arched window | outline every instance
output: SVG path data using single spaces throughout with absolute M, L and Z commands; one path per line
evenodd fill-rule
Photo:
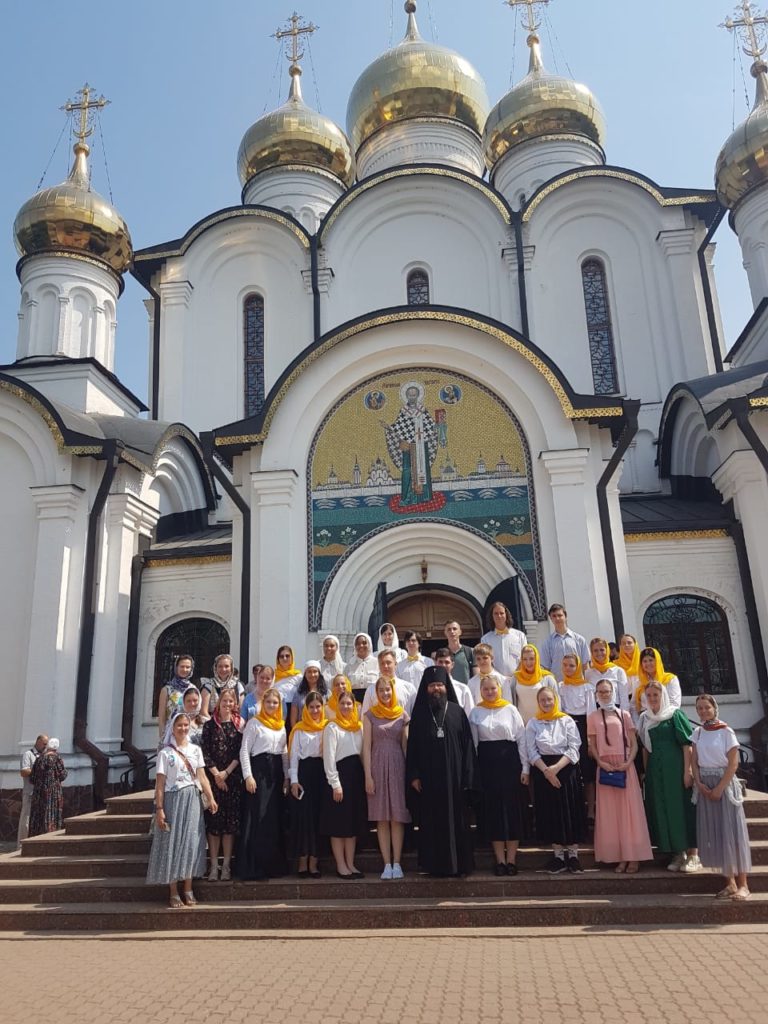
M 618 378 L 616 367 L 610 307 L 608 297 L 605 269 L 601 261 L 595 258 L 591 258 L 584 261 L 581 268 L 590 354 L 595 394 L 613 394 L 619 391 Z
M 646 611 L 643 622 L 646 644 L 659 650 L 667 670 L 673 672 L 679 677 L 683 694 L 691 696 L 704 691 L 714 694 L 733 694 L 738 692 L 730 634 L 726 615 L 720 607 L 712 601 L 699 596 L 687 594 L 675 594 L 656 601 Z
M 415 269 L 408 274 L 407 281 L 407 303 L 412 306 L 417 305 L 427 305 L 430 301 L 430 295 L 429 278 L 427 272 L 422 269 Z
M 175 659 L 182 654 L 189 654 L 195 661 L 194 682 L 210 675 L 214 658 L 219 654 L 229 651 L 230 638 L 227 629 L 216 621 L 205 618 L 190 618 L 173 623 L 162 632 L 157 641 L 155 651 L 154 686 L 151 714 L 156 714 L 159 691 L 168 680 L 172 678 Z
M 265 393 L 264 364 L 264 299 L 256 294 L 251 294 L 244 299 L 243 312 L 244 352 L 244 411 L 246 417 L 258 415 L 264 403 Z

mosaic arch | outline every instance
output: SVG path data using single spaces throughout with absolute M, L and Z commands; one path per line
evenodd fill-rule
M 445 523 L 467 530 L 501 551 L 522 581 L 537 619 L 542 617 L 545 601 L 529 447 L 517 418 L 498 396 L 476 381 L 455 372 L 429 367 L 415 367 L 381 374 L 357 386 L 341 398 L 327 414 L 315 435 L 308 459 L 309 629 L 319 629 L 326 594 L 342 562 L 363 543 L 406 522 Z M 371 601 L 376 582 L 371 583 Z

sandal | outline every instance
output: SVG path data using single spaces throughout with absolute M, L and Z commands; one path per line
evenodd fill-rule
M 627 866 L 626 862 L 619 862 L 614 870 L 616 874 L 621 874 L 627 872 Z
M 169 909 L 173 910 L 182 909 L 184 905 L 180 896 L 177 894 L 169 897 Z
M 191 891 L 185 892 L 183 894 L 183 898 L 185 905 L 189 907 L 198 905 L 198 902 L 193 892 Z
M 639 869 L 639 862 L 629 862 L 626 869 L 626 874 L 634 874 L 638 873 Z
M 718 899 L 732 898 L 738 891 L 736 887 L 728 885 L 720 891 L 715 894 L 715 898 Z
M 744 901 L 748 900 L 751 896 L 751 892 L 745 887 L 740 887 L 732 893 L 730 898 L 734 901 Z

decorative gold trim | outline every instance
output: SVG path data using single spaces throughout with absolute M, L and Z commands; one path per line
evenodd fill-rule
M 416 167 L 399 168 L 365 181 L 344 196 L 321 226 L 320 235 L 324 236 L 344 209 L 359 196 L 382 182 L 404 177 L 429 175 L 447 177 L 460 181 L 478 190 L 489 199 L 499 212 L 507 226 L 512 222 L 510 213 L 506 206 L 496 193 L 480 180 L 450 168 L 437 168 L 426 166 L 422 168 Z
M 729 535 L 726 529 L 705 529 L 701 530 L 689 530 L 624 534 L 625 543 L 638 543 L 646 541 L 673 541 L 699 539 L 709 539 L 724 538 Z
M 690 195 L 667 198 L 659 190 L 643 179 L 638 176 L 619 171 L 602 168 L 587 168 L 554 181 L 540 190 L 533 198 L 523 213 L 522 219 L 525 224 L 530 220 L 533 213 L 543 200 L 563 186 L 577 180 L 594 177 L 611 178 L 637 185 L 647 192 L 663 207 L 683 206 L 692 203 L 710 203 L 716 200 L 716 193 L 691 193 Z
M 749 404 L 751 408 L 755 408 L 768 407 L 768 396 L 759 396 L 761 397 L 751 398 L 750 397 Z
M 142 473 L 146 473 L 150 471 L 148 467 L 131 454 L 123 449 L 119 451 L 120 460 L 125 462 L 132 466 Z
M 84 455 L 98 455 L 102 453 L 103 445 L 93 445 L 67 446 L 57 422 L 45 406 L 25 389 L 19 385 L 0 379 L 0 389 L 22 400 L 37 412 L 45 422 L 56 444 L 58 452 L 77 456 Z
M 310 240 L 305 231 L 281 213 L 260 208 L 256 209 L 243 207 L 205 219 L 189 236 L 184 239 L 179 249 L 148 253 L 136 253 L 134 257 L 134 263 L 146 262 L 173 257 L 183 256 L 195 240 L 207 229 L 219 223 L 244 217 L 259 217 L 280 223 L 294 234 L 299 240 L 304 248 L 308 250 L 310 246 Z
M 285 380 L 269 406 L 262 431 L 258 434 L 215 438 L 215 445 L 221 447 L 243 444 L 250 445 L 263 443 L 267 436 L 275 413 L 291 386 L 310 365 L 340 343 L 367 330 L 396 323 L 418 320 L 446 322 L 478 330 L 495 338 L 524 357 L 544 378 L 553 390 L 565 414 L 569 419 L 580 420 L 598 417 L 620 417 L 623 413 L 622 406 L 594 407 L 575 410 L 558 378 L 548 365 L 523 344 L 507 332 L 470 316 L 429 310 L 418 310 L 415 306 L 412 310 L 386 314 L 354 325 L 330 337 L 321 345 L 312 350 L 302 362 L 295 367 Z
M 229 555 L 209 555 L 205 556 L 192 556 L 164 559 L 148 559 L 145 564 L 145 568 L 152 568 L 185 566 L 222 563 L 231 562 L 233 556 Z

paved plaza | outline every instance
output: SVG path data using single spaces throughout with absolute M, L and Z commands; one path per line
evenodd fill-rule
M 111 1024 L 235 1024 L 256 1020 L 263 1024 L 442 1024 L 453 1022 L 548 1024 L 712 1024 L 732 1019 L 742 1024 L 764 1024 L 768 989 L 768 928 L 731 926 L 719 929 L 594 931 L 586 929 L 507 931 L 376 932 L 314 933 L 308 936 L 220 933 L 186 938 L 182 931 L 167 937 L 1 937 L 0 947 L 3 969 L 3 1024 L 25 1024 L 42 1017 L 63 1024 L 107 1021 Z

